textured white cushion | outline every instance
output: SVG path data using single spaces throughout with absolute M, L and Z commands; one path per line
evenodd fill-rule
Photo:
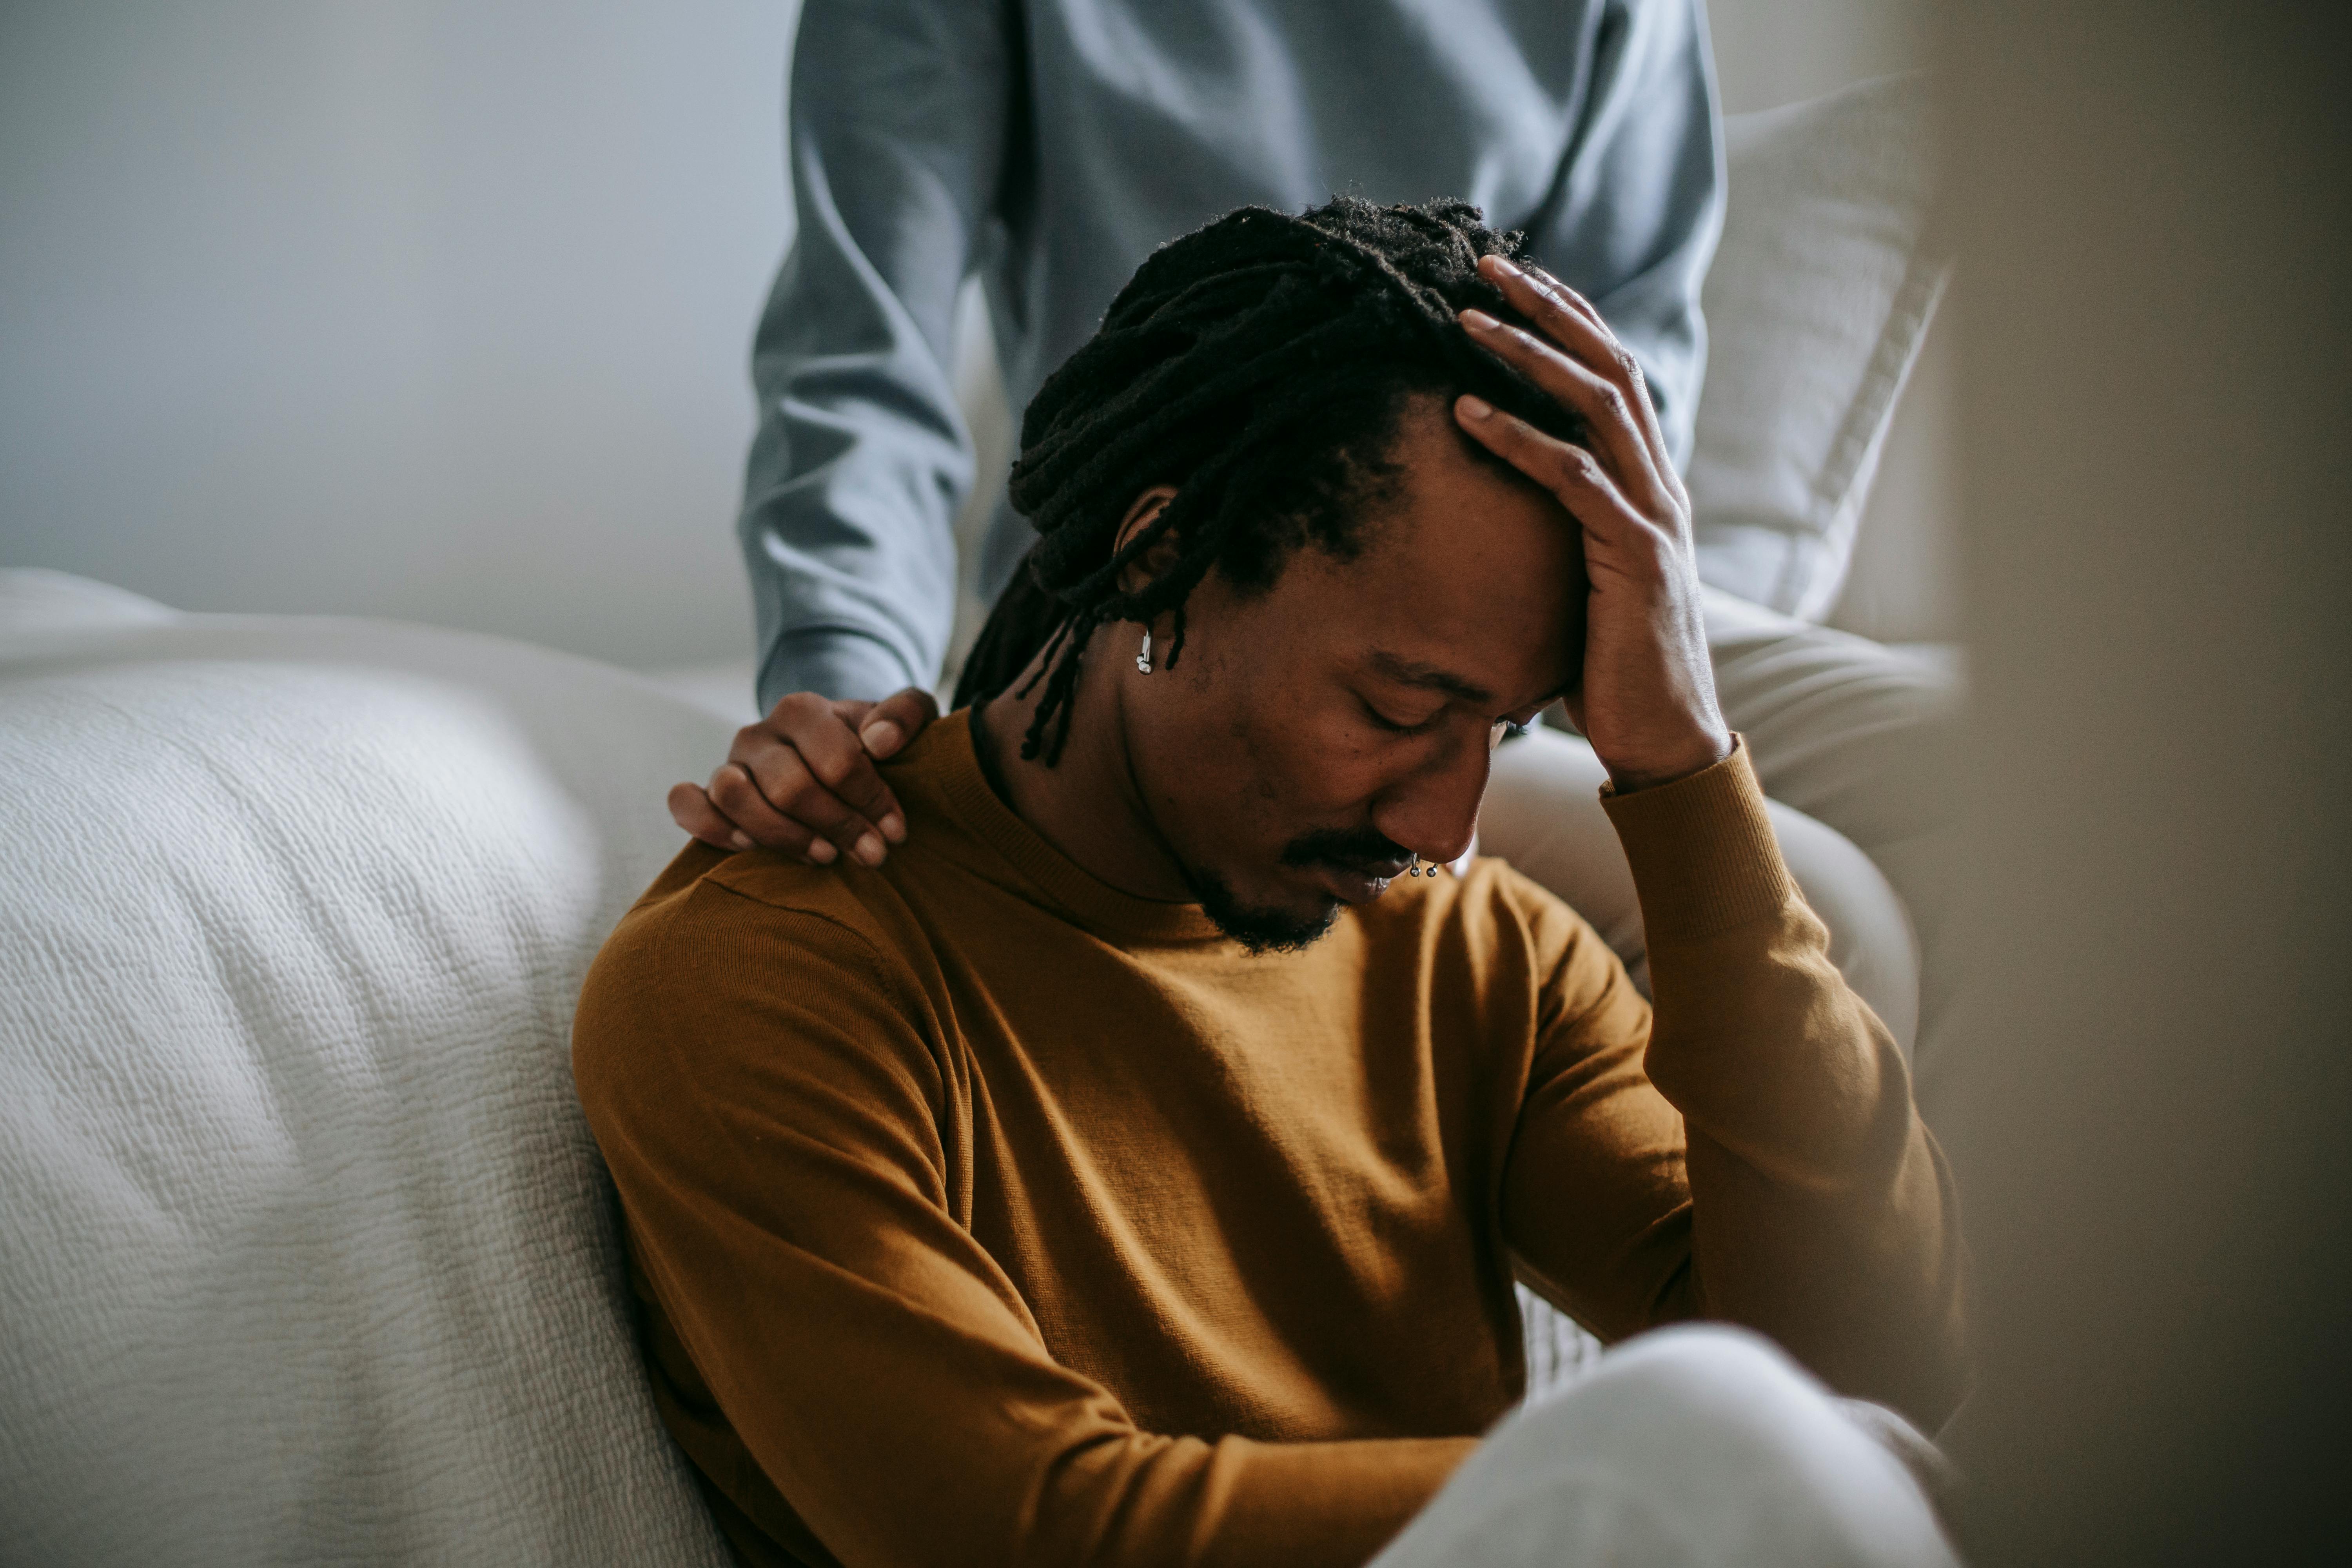
M 30 1563 L 725 1563 L 725 1553 L 654 1411 L 633 1349 L 609 1190 L 572 1089 L 567 1030 L 581 973 L 613 921 L 681 841 L 662 810 L 663 789 L 724 751 L 729 726 L 619 671 L 497 639 L 360 621 L 176 616 L 68 584 L 0 573 L 0 1556 Z
M 1818 621 L 1835 605 L 1886 429 L 1950 271 L 1948 258 L 1927 240 L 1931 139 L 1925 80 L 1916 74 L 1865 82 L 1815 100 L 1727 120 L 1728 199 L 1722 239 L 1703 290 L 1710 352 L 1688 478 L 1703 578 L 1713 585 L 1790 615 Z

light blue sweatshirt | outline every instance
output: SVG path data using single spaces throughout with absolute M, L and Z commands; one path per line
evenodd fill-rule
M 950 318 L 961 279 L 980 274 L 1015 416 L 1047 375 L 1091 335 L 1115 293 L 1158 245 L 1245 203 L 1297 211 L 1343 192 L 1386 203 L 1457 195 L 1480 205 L 1496 226 L 1527 229 L 1536 258 L 1589 297 L 1643 362 L 1677 462 L 1685 458 L 1706 354 L 1698 290 L 1719 228 L 1723 176 L 1712 70 L 1699 0 L 805 0 L 790 83 L 790 158 L 798 227 L 759 327 L 752 370 L 761 409 L 739 526 L 757 605 L 761 709 L 793 689 L 867 699 L 938 679 L 956 605 L 953 520 L 974 479 L 974 453 L 950 386 Z M 981 566 L 989 593 L 1004 581 L 1032 536 L 1025 521 L 1001 506 Z

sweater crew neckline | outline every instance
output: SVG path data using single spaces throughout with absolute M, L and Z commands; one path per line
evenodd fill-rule
M 1143 899 L 1109 886 L 1065 855 L 1013 811 L 990 784 L 979 762 L 970 709 L 961 709 L 935 721 L 904 757 L 907 763 L 933 779 L 961 825 L 1075 923 L 1098 936 L 1129 942 L 1171 944 L 1228 941 L 1200 905 Z

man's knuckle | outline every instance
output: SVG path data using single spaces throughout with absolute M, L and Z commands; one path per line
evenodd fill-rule
M 828 715 L 829 710 L 824 699 L 813 692 L 794 692 L 780 700 L 772 711 L 772 718 L 780 722 L 802 723 Z
M 829 803 L 833 798 L 829 790 L 814 775 L 804 770 L 795 770 L 787 777 L 778 780 L 771 786 L 770 793 L 780 806 L 805 818 L 805 808 L 820 803 Z

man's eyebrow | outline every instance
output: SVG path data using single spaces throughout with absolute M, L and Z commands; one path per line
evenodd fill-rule
M 1389 679 L 1441 691 L 1462 701 L 1484 707 L 1493 702 L 1493 694 L 1473 681 L 1436 667 L 1406 658 L 1387 650 L 1374 650 L 1369 659 L 1375 671 Z

